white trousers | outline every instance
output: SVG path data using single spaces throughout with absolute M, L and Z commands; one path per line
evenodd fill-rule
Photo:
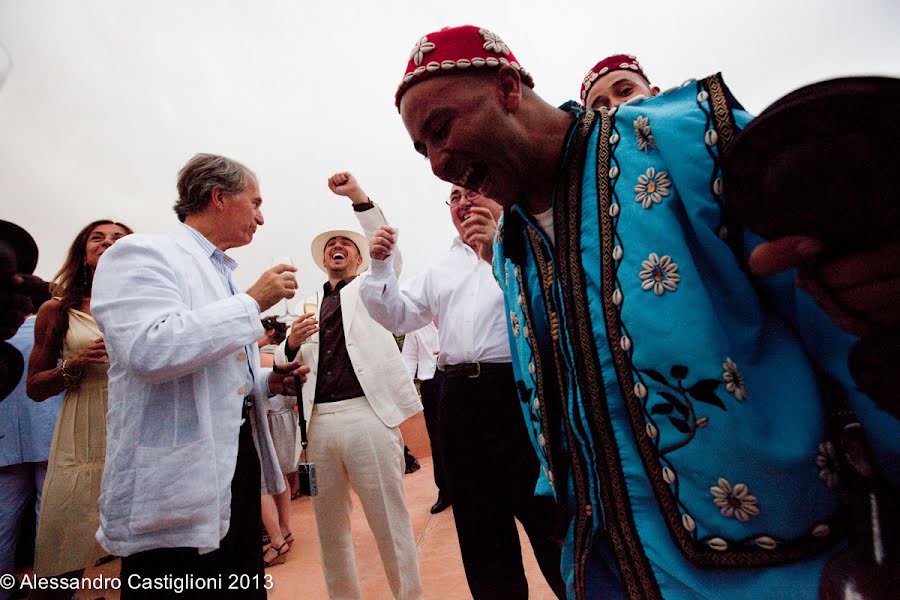
M 358 496 L 370 528 L 375 536 L 386 575 L 394 597 L 399 600 L 421 600 L 423 594 L 418 565 L 417 552 L 410 517 L 406 506 L 402 479 L 404 471 L 403 443 L 399 428 L 388 428 L 373 411 L 365 397 L 315 405 L 309 428 L 308 460 L 316 464 L 319 494 L 312 499 L 318 529 L 324 574 L 330 598 L 337 600 L 358 600 L 361 596 L 351 531 L 351 487 Z

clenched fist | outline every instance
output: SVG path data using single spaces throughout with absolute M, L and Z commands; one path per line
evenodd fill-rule
M 359 204 L 369 202 L 368 196 L 365 194 L 355 178 L 350 172 L 339 172 L 328 178 L 328 185 L 330 190 L 337 195 L 349 197 L 354 204 Z
M 270 308 L 283 299 L 288 299 L 293 297 L 297 288 L 297 282 L 295 277 L 296 267 L 285 264 L 279 264 L 263 273 L 258 280 L 247 292 L 258 304 L 261 312 Z
M 396 243 L 397 233 L 397 229 L 386 226 L 382 226 L 374 232 L 372 237 L 369 241 L 369 249 L 370 257 L 375 260 L 385 260 L 391 253 L 393 248 Z
M 479 257 L 491 265 L 493 258 L 493 243 L 497 225 L 492 213 L 488 208 L 481 206 L 472 206 L 469 211 L 466 220 L 461 223 L 462 240 L 475 250 Z

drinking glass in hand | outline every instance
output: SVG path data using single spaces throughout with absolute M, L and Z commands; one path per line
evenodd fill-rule
M 272 307 L 272 314 L 276 317 L 279 322 L 286 323 L 290 323 L 296 320 L 299 316 L 296 312 L 295 300 L 296 295 L 294 299 L 282 299 L 276 305 Z M 291 266 L 295 266 L 293 259 L 289 256 L 276 256 L 271 260 L 270 268 L 283 264 Z
M 303 306 L 302 313 L 311 313 L 317 317 L 318 309 L 318 292 L 314 291 L 304 293 L 302 297 Z

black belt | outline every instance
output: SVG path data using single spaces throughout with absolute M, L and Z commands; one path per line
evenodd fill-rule
M 466 363 L 454 365 L 439 365 L 437 368 L 449 378 L 477 378 L 481 376 L 488 376 L 511 371 L 511 363 Z

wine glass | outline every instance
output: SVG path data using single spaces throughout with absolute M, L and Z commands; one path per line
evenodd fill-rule
M 282 299 L 272 307 L 272 311 L 278 321 L 284 323 L 289 324 L 296 320 L 299 316 L 296 312 L 295 302 L 291 299 Z M 291 256 L 283 255 L 285 256 L 276 256 L 272 258 L 270 268 L 283 264 L 296 266 Z
M 313 313 L 316 319 L 318 318 L 319 298 L 317 291 L 312 291 L 310 292 L 305 292 L 302 297 L 303 306 L 302 311 L 304 313 Z

